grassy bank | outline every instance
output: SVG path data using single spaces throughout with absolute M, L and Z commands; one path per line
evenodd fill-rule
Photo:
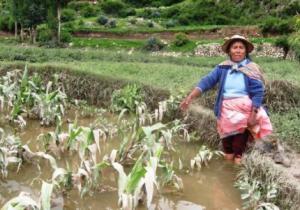
M 276 133 L 277 133 L 280 139 L 281 139 L 289 145 L 295 150 L 300 153 L 300 127 L 299 129 L 300 121 L 300 108 L 296 108 L 288 111 L 283 114 L 276 113 L 272 113 L 271 118 L 271 120 L 273 124 L 276 129 Z
M 184 62 L 184 58 L 173 63 L 171 58 L 165 58 L 161 57 L 159 61 L 157 57 L 147 56 L 143 62 L 143 57 L 137 57 L 136 60 L 131 56 L 124 54 L 120 54 L 119 56 L 111 58 L 110 62 L 109 57 L 96 59 L 92 57 L 88 60 L 84 62 L 80 61 L 75 61 L 77 58 L 69 57 L 66 59 L 57 57 L 58 59 L 47 57 L 47 62 L 36 63 L 31 65 L 38 66 L 47 66 L 47 65 L 66 68 L 82 72 L 115 77 L 122 79 L 127 79 L 144 83 L 144 84 L 166 89 L 176 92 L 180 90 L 187 91 L 195 85 L 203 75 L 207 74 L 217 63 L 221 62 L 225 58 L 197 58 L 191 58 L 195 63 Z M 277 80 L 281 79 L 290 81 L 296 85 L 300 85 L 300 76 L 298 73 L 297 75 L 299 63 L 288 61 L 279 61 L 274 59 L 270 60 L 268 59 L 260 58 L 255 60 L 261 65 L 264 70 L 266 75 L 269 80 Z M 8 61 L 2 62 L 1 66 L 9 65 L 17 62 L 12 60 Z M 17 61 L 20 63 L 24 63 L 24 61 Z
M 86 72 L 132 80 L 170 90 L 175 92 L 179 89 L 186 91 L 193 87 L 198 81 L 200 77 L 206 74 L 217 64 L 223 61 L 226 57 L 207 57 L 185 56 L 174 57 L 153 55 L 143 51 L 138 51 L 130 52 L 125 50 L 115 51 L 102 49 L 60 48 L 53 48 L 49 49 L 40 47 L 30 46 L 31 45 L 24 46 L 17 44 L 13 44 L 0 43 L 0 57 L 1 65 L 11 64 L 16 62 L 25 63 L 34 63 L 38 66 L 49 65 L 66 68 L 73 69 L 77 71 Z M 266 76 L 267 80 L 286 80 L 300 86 L 299 62 L 291 61 L 278 59 L 258 57 L 252 59 L 261 66 Z

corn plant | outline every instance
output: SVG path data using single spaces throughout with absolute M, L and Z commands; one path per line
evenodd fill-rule
M 18 91 L 17 80 L 16 78 L 19 73 L 18 69 L 13 71 L 9 72 L 8 71 L 6 75 L 1 77 L 0 80 L 0 102 L 1 106 L 0 107 L 2 111 L 5 107 L 12 107 L 16 96 Z
M 126 109 L 134 113 L 134 112 L 136 109 L 137 104 L 138 104 L 143 100 L 143 96 L 141 88 L 136 84 L 128 84 L 121 89 L 114 91 L 112 95 L 111 102 L 111 107 L 113 111 L 117 111 L 118 112 L 124 110 L 122 109 Z
M 1 129 L 0 132 L 1 132 L 0 147 L 0 171 L 2 175 L 2 177 L 6 178 L 8 174 L 8 167 L 11 165 L 18 165 L 18 171 L 20 166 L 21 166 L 22 160 L 19 155 L 21 144 L 19 138 L 16 137 L 11 135 L 7 136 L 4 133 L 3 129 Z
M 61 87 L 56 87 L 52 88 L 52 82 L 48 83 L 46 88 L 42 88 L 40 79 L 36 74 L 30 77 L 29 78 L 27 66 L 26 65 L 22 76 L 19 71 L 15 71 L 9 72 L 5 76 L 1 77 L 0 82 L 0 108 L 2 109 L 6 106 L 10 111 L 9 120 L 20 125 L 22 127 L 26 126 L 26 122 L 24 116 L 30 117 L 35 116 L 40 119 L 42 125 L 48 125 L 54 122 L 56 117 L 64 114 L 65 99 L 66 97 Z
M 154 155 L 150 156 L 146 164 L 143 164 L 143 157 L 145 153 L 142 153 L 136 162 L 128 175 L 125 174 L 123 166 L 119 163 L 115 162 L 112 163 L 113 168 L 119 173 L 118 186 L 118 191 L 119 199 L 118 204 L 124 209 L 134 209 L 138 204 L 140 200 L 142 200 L 143 196 L 146 195 L 147 207 L 149 208 L 153 198 L 154 192 L 154 187 L 157 186 L 157 177 L 156 173 L 159 161 L 163 147 L 158 144 L 156 148 L 157 148 Z
M 208 148 L 204 145 L 202 145 L 195 157 L 190 161 L 191 167 L 193 170 L 196 166 L 199 169 L 201 169 L 202 165 L 205 164 L 205 166 L 208 166 L 208 162 L 211 160 L 214 155 L 218 156 L 222 156 L 223 154 L 223 152 L 219 151 L 213 151 Z
M 15 96 L 14 104 L 13 105 L 10 116 L 10 119 L 15 122 L 21 125 L 21 127 L 24 126 L 24 120 L 22 115 L 20 114 L 24 113 L 28 114 L 29 110 L 33 105 L 33 100 L 34 102 L 33 95 L 31 94 L 38 92 L 40 88 L 31 80 L 30 79 L 28 75 L 28 70 L 26 65 L 22 76 L 18 82 L 18 90 Z
M 48 82 L 45 92 L 40 93 L 40 94 L 35 93 L 31 93 L 35 101 L 34 102 L 34 106 L 32 110 L 38 117 L 41 121 L 41 125 L 45 125 L 47 126 L 54 123 L 56 116 L 59 116 L 64 115 L 64 110 L 66 95 L 59 89 L 51 91 L 52 86 L 52 82 Z
M 107 161 L 103 161 L 99 163 L 95 164 L 93 162 L 89 161 L 82 161 L 80 167 L 74 170 L 77 172 L 72 172 L 71 168 L 66 169 L 57 167 L 55 167 L 52 175 L 52 182 L 55 186 L 58 189 L 63 192 L 69 191 L 70 190 L 74 188 L 77 188 L 80 195 L 82 197 L 93 190 L 97 188 L 99 181 L 101 178 L 101 170 L 110 165 Z
M 32 198 L 31 198 L 30 194 L 25 192 L 21 192 L 17 197 L 13 198 L 6 203 L 1 209 L 2 210 L 50 210 L 51 208 L 51 197 L 53 190 L 53 185 L 43 181 L 40 198 L 38 202 Z
M 61 122 L 60 118 L 57 118 L 57 124 L 56 128 L 54 132 L 51 131 L 45 134 L 38 135 L 38 140 L 42 143 L 47 152 L 49 151 L 49 147 L 52 152 L 58 151 L 62 153 L 66 151 L 78 151 L 79 156 L 82 161 L 87 159 L 91 159 L 96 164 L 97 154 L 101 152 L 100 145 L 100 137 L 106 138 L 106 136 L 103 137 L 103 133 L 100 129 L 96 129 L 82 126 L 78 126 L 76 120 L 74 124 L 69 124 L 68 128 L 68 132 L 63 132 L 61 128 Z
M 169 164 L 163 161 L 160 164 L 160 169 L 161 167 L 162 174 L 160 177 L 160 182 L 162 186 L 169 185 L 174 186 L 177 190 L 182 191 L 184 186 L 183 187 L 183 182 L 181 178 L 176 175 L 174 170 L 173 169 L 173 163 Z

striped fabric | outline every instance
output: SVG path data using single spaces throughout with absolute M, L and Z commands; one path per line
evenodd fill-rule
M 259 139 L 264 137 L 272 133 L 272 126 L 269 118 L 267 114 L 263 108 L 259 108 L 258 112 L 256 115 L 258 123 L 252 127 L 248 128 L 248 120 L 250 116 L 252 108 L 252 100 L 247 96 L 243 96 L 245 97 L 231 98 L 227 99 L 223 99 L 221 110 L 221 115 L 217 122 L 217 127 L 220 138 L 224 138 L 232 135 L 240 133 L 244 133 L 246 127 L 250 131 L 254 139 Z

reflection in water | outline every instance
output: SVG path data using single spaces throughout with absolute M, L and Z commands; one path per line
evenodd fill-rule
M 181 158 L 184 169 L 176 173 L 183 179 L 184 189 L 181 193 L 175 192 L 167 188 L 162 189 L 162 192 L 156 194 L 150 209 L 167 210 L 171 209 L 182 210 L 233 210 L 241 208 L 241 203 L 239 191 L 233 187 L 235 172 L 233 165 L 222 160 L 215 160 L 210 163 L 208 167 L 204 167 L 199 171 L 190 171 L 189 167 L 190 163 L 190 159 L 194 157 L 201 146 L 196 143 L 181 143 L 177 142 L 175 146 L 176 150 L 170 158 L 174 163 L 178 163 L 178 159 Z M 40 164 L 41 170 L 36 166 L 29 164 L 22 165 L 21 169 L 17 175 L 14 169 L 10 170 L 9 176 L 6 181 L 0 181 L 0 206 L 13 197 L 18 195 L 22 191 L 28 192 L 35 197 L 39 197 L 39 193 L 41 186 L 41 180 L 51 180 L 52 170 L 47 161 L 44 161 Z M 99 190 L 88 195 L 81 199 L 75 189 L 63 198 L 61 195 L 57 196 L 57 202 L 64 203 L 63 209 L 72 210 L 99 209 L 119 209 L 117 205 L 118 200 L 117 189 L 117 175 L 111 168 L 104 171 L 103 180 L 100 182 L 104 184 Z M 37 121 L 29 121 L 27 127 L 20 135 L 24 144 L 28 142 L 32 151 L 42 150 L 35 139 L 39 134 L 54 130 L 54 128 L 42 128 Z M 102 142 L 100 160 L 105 154 L 109 154 L 112 149 L 117 149 L 120 142 L 117 138 L 106 142 Z M 57 161 L 59 166 L 65 166 L 67 160 L 72 167 L 78 165 L 78 160 L 69 156 Z M 95 119 L 82 119 L 78 121 L 79 125 L 87 125 Z M 145 209 L 143 204 L 137 209 Z M 55 209 L 62 209 L 59 205 Z M 72 119 L 72 115 L 67 117 Z

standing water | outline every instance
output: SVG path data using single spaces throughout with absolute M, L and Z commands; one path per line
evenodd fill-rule
M 183 181 L 184 188 L 182 192 L 178 192 L 172 188 L 166 187 L 161 188 L 154 196 L 150 209 L 159 209 L 166 210 L 170 209 L 183 210 L 199 210 L 203 209 L 212 210 L 224 210 L 241 209 L 241 202 L 239 190 L 233 187 L 235 175 L 235 169 L 233 164 L 226 162 L 221 158 L 211 161 L 207 167 L 204 166 L 200 171 L 190 169 L 190 160 L 195 156 L 201 146 L 193 142 L 185 143 L 178 141 L 175 145 L 175 151 L 171 158 L 176 166 L 179 159 L 183 162 L 183 168 L 179 170 L 174 171 Z M 81 210 L 90 209 L 119 209 L 118 204 L 118 187 L 117 185 L 118 175 L 112 168 L 108 168 L 103 171 L 103 175 L 99 190 L 90 192 L 81 199 L 76 189 L 62 195 L 56 195 L 53 209 Z M 0 181 L 0 206 L 3 206 L 7 201 L 16 196 L 22 191 L 30 193 L 32 197 L 38 199 L 41 186 L 41 180 L 50 180 L 53 172 L 48 161 L 41 161 L 39 166 L 32 164 L 24 163 L 17 174 L 16 168 L 10 168 L 7 179 Z M 18 134 L 21 139 L 23 144 L 28 144 L 32 151 L 42 151 L 42 146 L 35 140 L 39 134 L 54 131 L 53 127 L 44 128 L 40 126 L 38 121 L 28 121 L 26 128 Z M 110 154 L 111 149 L 118 149 L 121 141 L 118 139 L 110 139 L 106 142 L 101 142 L 101 155 L 100 160 L 106 154 Z M 71 155 L 67 157 L 56 157 L 58 166 L 76 168 L 80 164 L 78 158 Z M 95 118 L 83 118 L 78 120 L 79 125 L 87 126 L 95 120 Z M 144 205 L 140 205 L 137 209 L 145 209 Z M 70 114 L 69 118 L 72 118 Z

